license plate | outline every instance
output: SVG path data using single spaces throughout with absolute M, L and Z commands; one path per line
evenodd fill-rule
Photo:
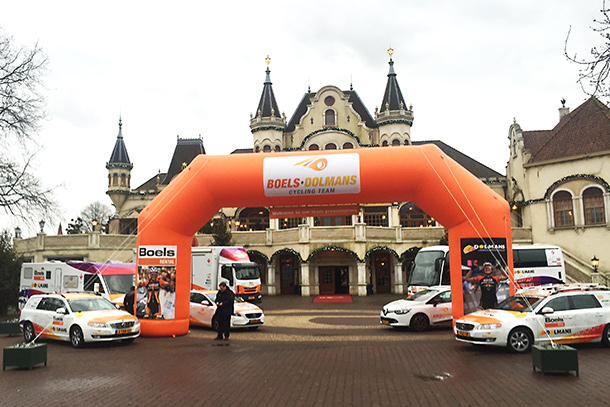
M 382 324 L 389 325 L 389 321 L 387 320 L 382 320 Z
M 249 321 L 251 322 L 249 323 L 254 324 L 259 323 L 262 321 L 259 319 L 253 319 Z
M 131 330 L 129 329 L 119 329 L 121 330 L 117 330 L 116 334 L 118 335 L 131 333 Z
M 459 331 L 458 329 L 457 334 L 460 336 L 466 337 L 470 337 L 470 332 L 464 331 Z

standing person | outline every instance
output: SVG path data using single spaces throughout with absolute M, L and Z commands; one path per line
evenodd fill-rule
M 225 282 L 221 282 L 219 285 L 219 290 L 216 297 L 217 310 L 215 315 L 218 321 L 218 332 L 215 340 L 219 340 L 223 339 L 228 340 L 230 332 L 231 317 L 234 312 L 234 301 L 235 295 L 227 286 Z
M 484 309 L 494 308 L 498 300 L 496 294 L 498 283 L 503 280 L 505 280 L 509 277 L 503 272 L 504 276 L 496 276 L 492 274 L 493 270 L 492 263 L 486 262 L 483 266 L 483 275 L 474 277 L 471 276 L 471 272 L 466 278 L 466 281 L 476 284 L 480 288 L 481 294 L 480 306 Z
M 139 286 L 145 286 L 147 291 L 147 302 L 145 310 L 145 318 L 156 318 L 161 317 L 160 300 L 160 290 L 162 286 L 166 286 L 164 282 L 158 279 L 158 275 L 159 275 L 157 267 L 151 267 L 149 271 L 149 279 L 144 281 L 140 282 Z
M 123 308 L 128 312 L 133 315 L 135 315 L 134 305 L 135 299 L 135 286 L 131 286 L 130 290 L 125 296 L 123 302 Z

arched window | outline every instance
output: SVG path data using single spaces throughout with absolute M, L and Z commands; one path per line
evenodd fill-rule
M 312 144 L 309 146 L 309 150 L 318 150 L 320 149 L 318 145 L 316 144 Z
M 324 122 L 326 126 L 330 126 L 335 125 L 335 112 L 331 109 L 329 109 L 325 111 L 324 118 L 325 121 Z
M 401 144 L 400 140 L 399 139 L 395 139 L 393 140 L 392 141 L 392 146 L 400 146 Z
M 330 143 L 326 144 L 324 149 L 327 150 L 335 150 L 337 149 L 337 145 L 333 143 Z
M 125 174 L 121 174 L 121 178 L 120 185 L 122 186 L 126 186 L 126 176 Z
M 279 152 L 281 151 L 281 147 L 278 145 L 277 144 L 274 148 L 275 152 Z
M 410 145 L 409 140 L 405 139 L 404 141 L 404 145 Z
M 436 226 L 436 223 L 434 219 L 419 208 L 413 203 L 406 203 L 401 207 L 399 212 L 401 225 L 403 227 L 429 227 Z
M 559 191 L 553 195 L 552 199 L 555 224 L 556 227 L 574 226 L 574 216 L 573 207 L 572 196 L 569 192 L 565 191 Z
M 582 193 L 585 224 L 588 225 L 601 224 L 605 223 L 605 213 L 603 193 L 599 188 L 593 187 L 589 187 Z
M 260 152 L 260 147 L 258 146 L 255 147 L 255 152 L 258 152 L 256 153 Z
M 114 173 L 116 174 L 113 174 L 113 180 L 112 185 L 114 186 L 118 186 L 118 174 Z
M 353 149 L 354 147 L 352 143 L 350 142 L 345 142 L 342 147 L 344 149 Z
M 385 147 L 389 146 L 388 145 L 388 141 L 386 140 L 385 140 L 382 142 L 382 146 Z
M 239 223 L 235 226 L 237 231 L 245 231 L 264 230 L 269 227 L 269 213 L 268 209 L 261 207 L 256 208 L 246 208 L 241 211 L 237 219 Z
M 264 145 L 263 150 L 263 152 L 271 152 L 271 146 L 269 145 Z

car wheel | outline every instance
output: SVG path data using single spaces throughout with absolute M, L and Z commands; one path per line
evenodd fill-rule
M 32 342 L 35 339 L 36 335 L 32 322 L 26 321 L 24 324 L 23 329 L 24 339 L 26 343 Z
M 429 327 L 429 321 L 428 317 L 424 314 L 415 314 L 411 319 L 410 324 L 409 323 L 410 328 L 417 332 L 421 332 L 427 330 Z
M 533 340 L 532 335 L 528 329 L 522 328 L 514 328 L 509 334 L 507 340 L 507 345 L 510 350 L 516 353 L 521 353 L 530 352 Z
M 610 347 L 610 324 L 606 325 L 603 331 L 602 340 L 602 344 L 607 347 Z
M 75 325 L 70 330 L 70 341 L 73 347 L 75 348 L 79 348 L 83 346 L 84 342 L 84 340 L 82 330 L 79 326 Z

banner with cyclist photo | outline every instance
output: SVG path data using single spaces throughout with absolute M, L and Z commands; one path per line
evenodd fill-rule
M 463 238 L 460 247 L 462 268 L 464 275 L 463 291 L 464 295 L 464 313 L 467 314 L 481 308 L 486 309 L 491 308 L 509 296 L 509 288 L 507 282 L 508 276 L 506 238 Z
M 138 251 L 137 284 L 137 295 L 136 316 L 140 318 L 159 319 L 175 319 L 175 299 L 177 246 L 139 246 Z

